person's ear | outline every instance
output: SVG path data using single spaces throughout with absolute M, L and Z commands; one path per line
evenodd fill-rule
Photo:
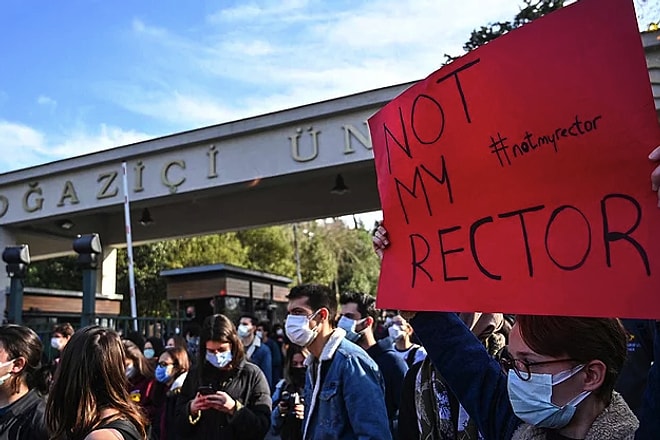
M 373 326 L 374 321 L 373 317 L 369 316 L 365 317 L 362 324 L 362 328 L 360 331 L 370 328 Z
M 25 367 L 26 365 L 26 361 L 24 357 L 19 357 L 14 360 L 14 363 L 12 367 L 11 372 L 17 374 L 21 372 Z
M 585 377 L 583 387 L 585 391 L 594 391 L 600 388 L 605 380 L 607 371 L 607 367 L 602 361 L 598 360 L 593 360 L 586 364 L 582 371 L 585 373 Z

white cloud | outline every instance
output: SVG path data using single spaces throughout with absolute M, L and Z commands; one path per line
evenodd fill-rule
M 58 136 L 58 139 L 48 138 L 41 132 L 29 126 L 0 119 L 0 145 L 4 154 L 0 158 L 0 172 L 4 172 L 45 163 L 55 160 L 67 158 L 132 143 L 150 138 L 150 136 L 136 131 L 128 131 L 102 124 L 94 131 L 78 130 Z
M 290 15 L 295 12 L 303 9 L 310 3 L 306 0 L 270 0 L 260 2 L 244 3 L 236 7 L 223 9 L 208 16 L 207 21 L 214 23 L 225 21 L 253 20 L 254 18 L 265 19 L 271 17 L 281 17 L 285 15 Z
M 52 109 L 53 109 L 57 106 L 57 102 L 53 99 L 49 97 L 44 95 L 40 95 L 37 99 L 37 103 L 42 106 Z

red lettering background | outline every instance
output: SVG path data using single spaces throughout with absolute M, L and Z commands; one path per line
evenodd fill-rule
M 648 177 L 653 168 L 646 155 L 660 142 L 660 132 L 632 2 L 625 0 L 583 0 L 495 40 L 434 73 L 399 96 L 369 120 L 385 223 L 392 243 L 383 260 L 378 295 L 378 307 L 408 310 L 495 311 L 514 313 L 660 318 L 660 211 Z

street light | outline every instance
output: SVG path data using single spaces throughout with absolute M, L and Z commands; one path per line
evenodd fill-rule
M 23 281 L 27 273 L 27 269 L 30 263 L 30 258 L 28 245 L 23 244 L 19 246 L 6 247 L 2 254 L 2 259 L 7 265 L 6 269 L 7 273 L 10 278 L 10 294 L 9 298 L 10 302 L 8 317 L 9 323 L 22 324 L 23 292 Z
M 78 255 L 77 265 L 82 269 L 83 277 L 82 281 L 83 283 L 82 313 L 81 322 L 82 326 L 86 326 L 92 324 L 95 316 L 96 283 L 99 256 L 102 252 L 102 248 L 99 235 L 95 233 L 94 234 L 80 235 L 73 241 L 73 249 Z

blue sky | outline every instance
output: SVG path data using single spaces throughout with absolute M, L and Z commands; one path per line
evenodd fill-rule
M 443 63 L 445 53 L 457 55 L 472 29 L 490 22 L 513 18 L 522 0 L 440 0 L 316 1 L 312 0 L 252 1 L 181 1 L 75 0 L 63 1 L 3 0 L 0 4 L 0 148 L 0 173 L 191 129 L 211 125 L 425 77 Z M 659 15 L 659 3 L 636 0 L 643 27 Z

